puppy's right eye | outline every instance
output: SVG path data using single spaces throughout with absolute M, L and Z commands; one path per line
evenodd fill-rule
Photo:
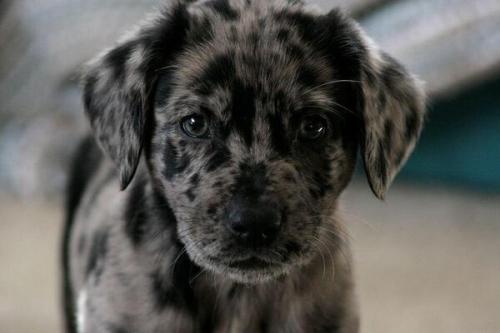
M 208 137 L 209 133 L 209 125 L 208 121 L 205 116 L 197 114 L 193 114 L 183 118 L 180 124 L 183 132 L 190 137 L 197 138 L 204 138 Z

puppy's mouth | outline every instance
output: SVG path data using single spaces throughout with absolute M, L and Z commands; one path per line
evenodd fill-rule
M 283 275 L 287 270 L 288 265 L 282 262 L 265 258 L 258 256 L 248 256 L 250 257 L 237 258 L 233 258 L 229 260 L 222 260 L 219 258 L 210 258 L 208 267 L 217 273 L 219 273 L 237 282 L 253 284 L 271 280 Z
M 277 265 L 277 263 L 271 262 L 261 259 L 257 257 L 251 257 L 247 259 L 232 261 L 226 264 L 229 267 L 238 269 L 243 270 L 253 270 L 268 269 L 272 267 Z

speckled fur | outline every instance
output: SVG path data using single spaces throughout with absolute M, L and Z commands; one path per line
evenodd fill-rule
M 84 103 L 99 150 L 90 140 L 79 150 L 69 188 L 68 214 L 64 246 L 66 318 L 68 332 L 204 332 L 358 332 L 358 318 L 348 241 L 337 213 L 337 199 L 350 180 L 360 149 L 372 191 L 381 199 L 417 141 L 423 121 L 424 97 L 418 81 L 393 59 L 379 50 L 353 21 L 336 10 L 322 14 L 297 1 L 211 0 L 171 2 L 159 15 L 152 17 L 89 64 L 84 81 Z M 250 249 L 237 242 L 224 226 L 230 201 L 241 195 L 263 205 L 278 205 L 286 219 L 276 239 L 267 247 Z M 204 114 L 209 120 L 210 136 L 199 140 L 185 135 L 178 124 L 190 114 Z M 312 141 L 303 140 L 297 134 L 304 117 L 315 114 L 327 119 L 327 135 Z M 256 256 L 270 264 L 265 267 L 241 268 L 233 263 Z M 91 166 L 82 169 L 87 160 Z

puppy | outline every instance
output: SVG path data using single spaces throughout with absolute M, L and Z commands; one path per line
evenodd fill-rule
M 172 2 L 158 15 L 90 63 L 84 82 L 84 103 L 95 140 L 87 138 L 77 152 L 69 186 L 63 257 L 67 331 L 80 333 L 169 332 L 331 332 L 358 333 L 358 319 L 349 248 L 342 225 L 336 214 L 337 198 L 350 181 L 359 150 L 372 191 L 380 199 L 414 147 L 423 123 L 424 97 L 418 82 L 399 63 L 376 47 L 356 23 L 336 10 L 323 14 L 309 9 L 299 1 L 212 0 Z

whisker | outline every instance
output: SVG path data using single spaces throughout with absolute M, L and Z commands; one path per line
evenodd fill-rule
M 200 274 L 206 273 L 206 270 L 202 268 L 200 268 L 200 272 L 194 276 L 194 277 L 190 279 L 189 284 L 189 285 L 193 285 L 191 284 L 200 276 L 202 275 Z
M 155 70 L 157 71 L 157 72 L 170 70 L 171 69 L 176 69 L 180 68 L 176 65 L 171 65 L 169 66 L 161 67 Z
M 326 274 L 326 261 L 324 256 L 323 253 L 322 249 L 320 248 L 321 249 L 317 249 L 317 251 L 320 255 L 322 259 L 323 268 L 323 272 L 322 279 L 325 280 Z M 324 245 L 318 237 L 313 237 L 313 238 L 317 243 L 317 245 L 323 247 L 321 246 L 325 246 Z
M 339 83 L 361 83 L 360 81 L 354 80 L 333 80 L 321 84 L 311 88 L 305 91 L 302 95 L 305 95 L 313 91 L 325 86 L 334 84 Z

